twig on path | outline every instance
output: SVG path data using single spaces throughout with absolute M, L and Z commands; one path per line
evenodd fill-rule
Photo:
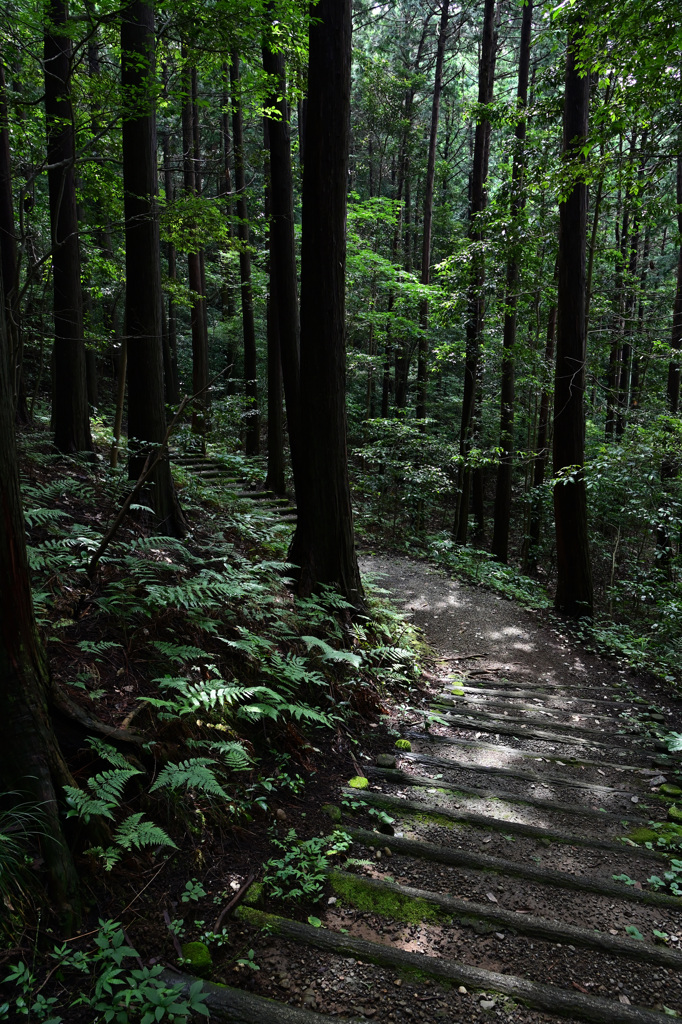
M 213 928 L 213 932 L 217 934 L 222 923 L 229 912 L 242 900 L 253 883 L 256 876 L 256 872 L 251 872 L 246 881 L 222 910 L 217 919 Z
M 467 660 L 480 659 L 488 657 L 490 656 L 487 654 L 467 654 L 469 655 L 452 656 L 442 657 L 437 660 L 441 662 L 457 662 Z

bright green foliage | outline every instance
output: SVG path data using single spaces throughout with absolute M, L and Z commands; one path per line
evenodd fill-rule
M 407 751 L 411 751 L 411 741 L 402 738 L 395 741 L 395 747 L 400 750 Z
M 360 790 L 368 788 L 369 784 L 369 780 L 367 778 L 360 776 L 355 776 L 348 781 L 349 787 Z
M 283 841 L 273 837 L 273 845 L 281 852 L 282 856 L 271 858 L 266 862 L 263 880 L 265 891 L 275 899 L 298 899 L 317 900 L 321 898 L 330 857 L 344 853 L 353 845 L 349 834 L 337 829 L 331 835 L 304 840 L 298 840 L 295 829 L 290 829 Z

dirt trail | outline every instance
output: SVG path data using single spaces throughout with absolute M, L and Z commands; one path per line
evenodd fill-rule
M 673 1010 L 682 1016 L 682 903 L 663 882 L 668 865 L 647 823 L 667 821 L 665 787 L 679 783 L 680 757 L 667 755 L 655 735 L 656 716 L 680 729 L 680 707 L 659 683 L 637 677 L 588 652 L 556 626 L 483 589 L 456 583 L 425 564 L 379 555 L 363 559 L 363 570 L 389 591 L 405 614 L 422 628 L 438 659 L 426 707 L 409 710 L 398 724 L 403 749 L 387 734 L 361 760 L 369 785 L 361 792 L 342 788 L 343 826 L 354 836 L 353 859 L 331 875 L 332 894 L 319 926 L 284 919 L 270 920 L 271 936 L 265 939 L 255 929 L 267 920 L 257 907 L 239 912 L 263 966 L 252 988 L 289 1003 L 287 1020 L 308 1024 L 330 1018 L 420 1022 L 505 1020 L 527 1024 L 563 1019 L 609 1024 L 662 1024 Z M 276 1006 L 255 1016 L 264 1022 L 286 1019 Z

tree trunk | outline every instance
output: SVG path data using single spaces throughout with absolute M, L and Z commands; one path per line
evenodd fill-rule
M 518 295 L 520 279 L 521 247 L 519 237 L 519 217 L 525 205 L 524 180 L 526 120 L 533 6 L 532 0 L 526 0 L 523 10 L 520 46 L 517 94 L 518 120 L 515 129 L 515 146 L 513 158 L 510 210 L 511 239 L 506 276 L 506 301 L 503 340 L 503 358 L 501 384 L 500 427 L 500 441 L 501 453 L 496 483 L 492 553 L 499 562 L 508 562 L 508 546 L 512 499 L 512 467 L 514 451 L 515 351 Z
M 587 186 L 579 169 L 583 161 L 582 150 L 587 135 L 589 104 L 589 77 L 579 71 L 577 50 L 579 46 L 581 24 L 577 20 L 568 37 L 563 120 L 563 153 L 568 169 L 575 168 L 575 183 L 565 201 L 560 204 L 558 275 L 557 348 L 555 378 L 555 406 L 553 453 L 554 476 L 569 475 L 554 485 L 554 500 L 557 558 L 557 585 L 555 604 L 556 610 L 572 616 L 592 615 L 593 599 L 585 481 L 583 476 L 585 423 L 584 411 L 585 363 L 586 354 L 585 313 L 586 284 L 585 273 Z
M 25 531 L 20 494 L 13 407 L 13 375 L 6 327 L 2 267 L 0 261 L 0 580 L 0 680 L 0 723 L 0 784 L 4 793 L 17 794 L 18 803 L 28 798 L 43 817 L 40 838 L 52 898 L 59 911 L 73 917 L 78 911 L 78 878 L 62 832 L 58 810 L 57 795 L 62 786 L 73 782 L 58 746 L 49 715 L 47 701 L 49 682 L 47 662 L 38 636 L 33 609 L 25 542 Z
M 273 270 L 272 210 L 271 189 L 271 144 L 269 118 L 263 117 L 264 140 L 265 220 L 268 227 L 269 259 L 269 287 L 267 305 L 267 469 L 265 486 L 277 494 L 285 494 L 283 392 L 282 367 L 280 353 L 280 334 L 281 330 L 280 311 L 276 279 Z
M 75 145 L 70 87 L 72 45 L 69 32 L 66 0 L 47 0 L 44 46 L 45 107 L 47 138 L 48 184 L 49 191 L 54 301 L 54 380 L 53 417 L 56 447 L 62 452 L 69 453 L 92 450 L 87 396 L 81 277 L 75 181 Z
M 196 250 L 188 253 L 188 284 L 192 296 L 191 315 L 192 359 L 192 393 L 199 396 L 193 401 L 192 416 L 192 432 L 203 437 L 207 431 L 208 339 L 206 319 L 205 296 L 202 278 L 201 258 L 202 252 L 197 240 Z M 185 62 L 183 70 L 183 96 L 182 119 L 183 151 L 183 184 L 186 195 L 193 197 L 199 192 L 196 128 L 197 112 L 197 79 L 196 68 L 191 65 L 187 51 L 183 46 L 182 57 Z
M 673 353 L 679 352 L 682 345 L 682 244 L 679 245 L 678 252 L 676 291 L 673 309 L 671 340 L 671 349 Z M 679 406 L 680 378 L 680 367 L 678 359 L 675 354 L 669 362 L 666 393 L 666 403 L 669 410 L 672 414 L 677 414 Z M 677 160 L 676 191 L 678 231 L 682 235 L 682 153 L 678 153 Z M 682 131 L 679 138 L 682 144 Z
M 286 98 L 286 79 L 285 58 L 283 52 L 274 52 L 265 44 L 263 50 L 263 68 L 273 79 L 268 106 L 280 115 L 269 119 L 271 195 L 270 247 L 270 272 L 272 293 L 276 295 L 279 314 L 279 339 L 290 448 L 295 486 L 299 470 L 300 448 L 300 330 L 296 257 L 294 233 L 293 188 L 289 114 Z
M 8 112 L 6 100 L 6 87 L 2 57 L 0 52 L 0 259 L 5 289 L 5 321 L 9 347 L 12 389 L 12 402 L 18 424 L 27 424 L 30 420 L 26 399 L 23 374 L 23 351 L 18 288 L 18 261 L 12 190 L 12 174 Z
M 179 400 L 179 384 L 177 350 L 177 317 L 173 296 L 169 294 L 167 300 L 166 326 L 164 333 L 167 340 L 168 366 L 164 366 L 165 393 L 168 404 L 175 405 Z M 170 134 L 166 128 L 162 134 L 163 180 L 166 206 L 173 202 L 174 194 L 171 165 Z M 175 282 L 177 278 L 176 253 L 173 242 L 169 241 L 165 244 L 169 282 Z M 167 89 L 168 75 L 167 67 L 163 67 L 164 99 L 168 99 Z
M 549 309 L 546 336 L 544 362 L 547 375 L 547 384 L 542 388 L 533 469 L 533 494 L 530 515 L 527 565 L 531 570 L 536 568 L 538 550 L 540 539 L 542 522 L 543 500 L 541 489 L 544 483 L 549 453 L 548 447 L 551 403 L 551 391 L 549 385 L 550 375 L 553 368 L 556 332 L 557 305 L 553 304 Z
M 434 188 L 438 125 L 442 84 L 444 55 L 449 16 L 449 0 L 442 0 L 433 89 L 430 133 L 424 201 L 424 215 L 422 239 L 421 282 L 425 286 L 430 284 L 430 269 Z M 420 302 L 420 330 L 418 350 L 416 418 L 423 420 L 426 416 L 428 340 L 428 299 L 424 298 Z
M 260 418 L 258 409 L 256 344 L 251 277 L 251 260 L 249 248 L 249 231 L 246 189 L 242 107 L 239 76 L 239 54 L 234 50 L 231 55 L 230 76 L 232 98 L 235 183 L 238 196 L 237 207 L 241 293 L 244 351 L 244 366 L 246 409 L 245 419 L 246 425 L 245 451 L 247 455 L 257 455 L 259 451 Z
M 154 101 L 156 81 L 154 71 L 154 7 L 145 0 L 133 0 L 122 15 L 121 30 L 123 113 L 122 135 L 126 265 L 125 333 L 127 340 L 128 386 L 128 435 L 131 443 L 130 478 L 137 479 L 149 454 L 155 453 L 163 442 L 166 430 L 164 395 L 161 314 L 162 304 L 159 240 L 156 125 Z M 149 498 L 158 519 L 160 531 L 177 537 L 184 532 L 185 523 L 176 497 L 167 454 L 156 466 L 150 479 Z
M 469 228 L 469 239 L 477 251 L 473 258 L 468 295 L 468 315 L 466 329 L 466 349 L 463 396 L 459 445 L 460 462 L 458 469 L 456 503 L 453 531 L 457 543 L 464 544 L 467 538 L 470 490 L 470 473 L 467 464 L 473 436 L 472 426 L 476 391 L 479 384 L 479 365 L 483 331 L 485 268 L 482 252 L 483 232 L 482 218 L 487 202 L 486 188 L 491 127 L 486 108 L 491 103 L 493 91 L 496 43 L 495 26 L 495 0 L 485 0 L 478 88 L 478 101 L 479 107 L 475 132 Z
M 351 0 L 321 0 L 315 8 L 316 20 L 311 24 L 306 141 L 302 199 L 301 402 L 302 473 L 297 486 L 298 521 L 288 558 L 296 567 L 297 592 L 305 596 L 320 584 L 333 584 L 358 611 L 365 605 L 355 550 L 347 461 L 345 390 L 345 307 L 346 205 L 350 115 Z

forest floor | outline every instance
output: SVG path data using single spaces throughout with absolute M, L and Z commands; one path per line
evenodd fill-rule
M 628 670 L 585 649 L 558 620 L 529 611 L 485 589 L 453 581 L 429 565 L 389 555 L 367 555 L 360 564 L 422 631 L 435 656 L 421 705 L 393 707 L 380 725 L 369 728 L 346 767 L 366 775 L 368 787 L 354 795 L 338 775 L 336 802 L 343 811 L 343 825 L 353 836 L 352 858 L 332 873 L 324 899 L 310 918 L 308 906 L 285 906 L 286 918 L 267 915 L 260 907 L 282 914 L 283 902 L 241 907 L 234 942 L 251 947 L 258 971 L 233 967 L 212 977 L 288 1004 L 291 1010 L 263 1007 L 253 1019 L 312 1022 L 328 1015 L 385 1022 L 483 1021 L 497 1018 L 527 1024 L 555 1019 L 653 1023 L 682 1013 L 682 899 L 671 894 L 668 857 L 682 839 L 667 821 L 666 786 L 674 796 L 682 764 L 656 733 L 682 728 L 682 705 L 666 684 Z M 288 823 L 306 832 L 299 805 L 286 808 Z M 411 750 L 395 750 L 395 735 L 408 739 Z M 438 716 L 428 722 L 427 706 Z

